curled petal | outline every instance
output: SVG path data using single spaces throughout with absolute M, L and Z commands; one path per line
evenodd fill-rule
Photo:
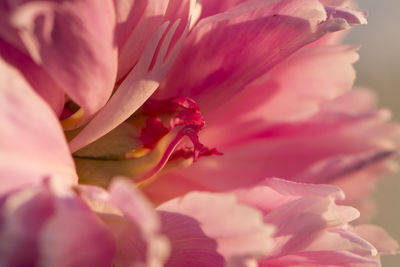
M 366 24 L 367 24 L 367 13 L 364 11 L 353 8 L 346 7 L 332 6 L 325 6 L 325 9 L 327 13 L 328 18 L 340 18 L 345 20 L 349 25 Z

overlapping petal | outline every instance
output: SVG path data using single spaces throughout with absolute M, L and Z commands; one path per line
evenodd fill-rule
M 1 33 L 2 45 L 2 55 L 25 74 L 33 70 L 37 75 L 28 75 L 34 88 L 53 106 L 60 115 L 59 107 L 64 98 L 61 92 L 65 93 L 76 103 L 84 109 L 84 115 L 89 118 L 102 107 L 111 95 L 114 85 L 117 67 L 117 48 L 114 42 L 115 13 L 111 0 L 103 1 L 92 1 L 77 0 L 68 2 L 50 1 L 27 1 L 23 2 L 6 1 L 1 10 L 5 23 L 5 30 Z M 6 46 L 12 47 L 8 50 Z M 7 55 L 11 53 L 15 55 Z
M 65 190 L 64 186 L 57 185 L 57 179 L 49 179 L 40 184 L 20 190 L 3 198 L 0 210 L 1 217 L 0 237 L 0 263 L 4 266 L 25 266 L 29 265 L 44 266 L 63 266 L 67 267 L 78 266 L 110 266 L 114 252 L 114 241 L 100 220 L 90 210 L 88 206 L 71 191 Z
M 181 54 L 172 70 L 161 87 L 157 97 L 189 96 L 197 101 L 207 119 L 207 112 L 217 107 L 236 94 L 256 79 L 264 75 L 275 66 L 300 48 L 330 32 L 341 30 L 354 23 L 361 23 L 365 21 L 347 21 L 346 16 L 353 13 L 351 9 L 343 16 L 328 16 L 324 7 L 319 1 L 307 1 L 247 1 L 223 13 L 205 18 L 198 23 L 189 35 Z
M 277 231 L 274 237 L 274 251 L 267 257 L 260 261 L 260 266 L 286 266 L 290 265 L 313 266 L 379 266 L 378 251 L 373 245 L 355 233 L 347 224 L 359 216 L 358 211 L 350 207 L 337 205 L 335 201 L 344 199 L 344 193 L 336 187 L 325 185 L 314 185 L 290 182 L 279 179 L 267 179 L 260 185 L 248 190 L 241 190 L 237 191 L 239 201 L 257 208 L 263 212 L 265 222 L 277 226 Z M 391 242 L 390 238 L 385 238 L 385 242 Z
M 172 251 L 167 266 L 204 264 L 208 266 L 221 266 L 224 262 L 230 266 L 251 266 L 258 261 L 260 266 L 287 266 L 291 265 L 312 266 L 379 266 L 379 253 L 396 249 L 396 242 L 382 234 L 383 241 L 377 241 L 370 235 L 368 239 L 372 244 L 358 235 L 348 224 L 359 216 L 358 210 L 350 207 L 337 205 L 335 201 L 344 199 L 344 193 L 337 187 L 326 185 L 315 185 L 296 183 L 278 179 L 268 179 L 254 187 L 237 190 L 229 193 L 190 193 L 186 196 L 169 201 L 157 208 L 161 214 L 164 233 L 170 238 Z M 226 220 L 220 220 L 225 212 L 229 213 Z M 370 226 L 359 226 L 360 233 Z M 260 217 L 256 210 L 263 215 L 261 224 Z M 374 232 L 378 233 L 383 230 L 377 228 Z M 271 238 L 273 246 L 267 245 Z M 369 231 L 364 231 L 364 235 L 368 236 Z M 375 242 L 380 249 L 374 247 Z
M 264 224 L 260 213 L 254 209 L 238 203 L 234 196 L 227 194 L 215 195 L 208 193 L 191 193 L 180 199 L 175 199 L 161 205 L 157 210 L 161 212 L 163 223 L 163 228 L 166 235 L 170 238 L 172 247 L 172 253 L 167 266 L 192 265 L 203 263 L 209 266 L 221 266 L 224 262 L 237 261 L 239 260 L 244 261 L 250 258 L 259 258 L 269 253 L 272 248 L 271 238 L 274 228 Z
M 212 157 L 200 159 L 196 164 L 187 168 L 164 173 L 154 184 L 144 189 L 149 195 L 160 201 L 168 195 L 173 196 L 179 195 L 188 190 L 225 190 L 253 184 L 265 177 L 277 176 L 291 180 L 313 183 L 331 183 L 341 186 L 349 196 L 348 201 L 359 208 L 364 209 L 361 199 L 373 190 L 374 181 L 384 173 L 393 170 L 393 165 L 388 159 L 395 155 L 400 139 L 398 126 L 387 121 L 390 117 L 386 110 L 375 111 L 371 94 L 362 90 L 354 90 L 334 100 L 320 103 L 318 108 L 319 112 L 310 118 L 297 121 L 272 124 L 268 122 L 268 113 L 255 113 L 251 115 L 259 120 L 253 120 L 251 116 L 240 118 L 227 125 L 222 123 L 214 124 L 210 123 L 201 138 L 206 143 L 217 147 L 225 155 L 221 157 Z M 253 110 L 244 105 L 242 110 Z M 171 183 L 180 184 L 175 187 L 170 187 Z M 235 101 L 235 106 L 240 110 L 240 106 Z M 161 192 L 161 188 L 170 188 Z M 361 186 L 356 181 L 363 181 Z M 255 129 L 265 129 L 260 131 Z M 155 192 L 160 192 L 155 196 Z
M 136 49 L 129 48 L 130 53 L 142 51 L 137 62 L 133 61 L 133 66 L 119 71 L 127 75 L 115 93 L 107 104 L 70 143 L 70 148 L 74 152 L 103 136 L 127 119 L 143 105 L 146 100 L 152 95 L 162 82 L 177 58 L 191 26 L 192 26 L 198 13 L 198 7 L 194 0 L 182 2 L 174 1 L 168 1 L 168 8 L 163 18 L 166 21 L 156 27 L 154 32 L 150 31 L 151 35 L 145 37 L 150 33 L 142 34 L 139 29 L 139 39 L 132 37 L 135 44 L 141 47 Z M 144 46 L 140 40 L 143 37 L 150 40 Z
M 133 189 L 133 184 L 120 178 L 110 185 L 109 192 L 101 188 L 90 186 L 80 186 L 80 193 L 92 209 L 107 225 L 116 240 L 116 253 L 113 259 L 113 265 L 118 266 L 144 265 L 147 266 L 163 266 L 169 253 L 169 243 L 161 233 L 161 227 L 159 218 L 149 202 L 138 191 Z
M 400 143 L 399 126 L 386 122 L 390 117 L 386 110 L 376 110 L 371 94 L 361 90 L 349 91 L 355 78 L 352 64 L 357 58 L 354 47 L 332 45 L 340 36 L 332 33 L 366 22 L 364 13 L 342 0 L 228 0 L 224 1 L 196 0 L 35 1 L 6 0 L 0 7 L 0 53 L 8 63 L 0 62 L 1 79 L 4 83 L 0 90 L 0 173 L 3 178 L 0 187 L 0 265 L 11 266 L 224 266 L 380 266 L 380 254 L 396 254 L 399 246 L 380 228 L 368 225 L 350 226 L 360 215 L 356 209 L 338 203 L 365 205 L 364 196 L 372 190 L 374 179 L 392 167 L 390 159 L 396 152 Z M 73 151 L 80 181 L 103 186 L 78 185 L 71 152 Z M 57 116 L 61 119 L 64 130 L 75 129 L 65 134 L 71 142 L 68 150 Z M 346 201 L 340 188 L 320 183 L 339 184 L 350 196 Z M 198 136 L 205 124 L 201 114 L 205 115 L 207 129 Z M 223 156 L 215 149 L 209 149 L 201 143 L 222 150 Z M 189 147 L 183 139 L 188 137 L 194 148 Z M 138 189 L 142 189 L 153 203 L 146 199 Z M 91 182 L 91 175 L 101 179 Z M 120 173 L 129 179 L 116 177 Z M 13 65 L 19 73 L 6 64 Z
M 142 0 L 138 1 L 124 0 L 114 0 L 116 8 L 118 22 L 116 32 L 116 37 L 119 49 L 118 72 L 118 81 L 125 77 L 139 60 L 147 44 L 160 26 L 166 21 L 175 22 L 178 18 L 181 22 L 177 29 L 175 37 L 172 41 L 172 46 L 175 44 L 179 36 L 184 32 L 190 18 L 192 24 L 197 20 L 200 6 L 196 4 L 196 0 L 186 0 L 182 1 L 174 0 Z
M 343 94 L 351 89 L 355 78 L 355 72 L 352 65 L 359 57 L 355 52 L 356 47 L 344 46 L 339 45 L 325 46 L 318 46 L 306 47 L 301 49 L 268 73 L 267 77 L 263 77 L 246 88 L 239 94 L 220 106 L 220 111 L 216 115 L 212 117 L 210 123 L 220 123 L 229 118 L 236 121 L 251 120 L 258 120 L 262 121 L 266 124 L 288 121 L 292 121 L 304 119 L 318 112 L 321 104 L 337 97 Z M 239 100 L 247 99 L 247 105 L 240 105 Z

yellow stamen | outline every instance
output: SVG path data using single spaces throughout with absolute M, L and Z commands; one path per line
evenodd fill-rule
M 159 141 L 156 147 L 148 153 L 141 157 L 128 159 L 114 160 L 75 156 L 74 158 L 79 178 L 81 183 L 98 185 L 103 187 L 107 187 L 113 177 L 118 176 L 123 176 L 131 178 L 133 181 L 143 183 L 143 177 L 150 181 L 163 167 L 167 160 L 165 157 L 166 153 L 168 154 L 167 150 L 171 150 L 170 146 L 172 141 L 176 136 L 181 127 L 177 127 Z M 138 155 L 147 149 L 144 148 L 135 150 L 139 150 Z M 147 176 L 150 172 L 151 176 L 147 178 Z
M 84 111 L 81 107 L 79 110 L 75 112 L 75 113 L 66 119 L 60 122 L 63 128 L 65 132 L 66 131 L 72 130 L 78 127 L 82 120 L 83 119 Z

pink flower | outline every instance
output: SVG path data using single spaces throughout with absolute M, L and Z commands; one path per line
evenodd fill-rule
M 391 114 L 385 110 L 376 110 L 373 94 L 363 89 L 352 89 L 355 74 L 352 64 L 358 59 L 357 47 L 332 44 L 333 40 L 327 37 L 304 47 L 297 47 L 295 52 L 270 70 L 268 63 L 273 63 L 267 58 L 275 56 L 272 49 L 264 49 L 249 46 L 249 51 L 238 45 L 239 52 L 234 52 L 236 57 L 227 57 L 238 42 L 229 41 L 211 50 L 206 38 L 237 38 L 225 31 L 226 36 L 213 29 L 204 38 L 204 47 L 195 32 L 190 35 L 181 55 L 156 94 L 157 100 L 184 96 L 193 98 L 198 104 L 206 123 L 205 129 L 200 132 L 200 140 L 208 146 L 216 148 L 225 155 L 221 157 L 204 157 L 188 168 L 175 168 L 162 173 L 155 182 L 143 189 L 153 199 L 160 202 L 192 190 L 222 191 L 252 185 L 268 177 L 279 177 L 294 181 L 316 183 L 330 183 L 341 186 L 348 195 L 347 202 L 362 209 L 370 209 L 370 203 L 366 203 L 365 197 L 371 192 L 376 179 L 394 168 L 390 159 L 396 154 L 400 138 L 398 125 L 388 122 Z M 343 16 L 350 23 L 365 23 L 363 14 L 358 11 L 341 7 L 324 7 L 331 19 L 327 22 L 335 23 L 334 16 Z M 270 39 L 254 42 L 261 47 L 268 47 Z M 266 67 L 257 77 L 257 66 Z M 203 72 L 194 71 L 199 65 Z M 235 67 L 247 65 L 246 70 Z M 193 54 L 197 55 L 193 60 L 189 59 Z M 265 65 L 258 64 L 262 60 Z
M 382 229 L 372 226 L 353 226 L 349 224 L 360 215 L 356 209 L 335 203 L 344 200 L 344 193 L 337 187 L 311 183 L 331 183 L 344 187 L 352 204 L 368 193 L 373 180 L 388 168 L 389 159 L 397 150 L 398 126 L 387 122 L 387 113 L 375 110 L 367 91 L 351 90 L 354 74 L 351 64 L 357 59 L 354 47 L 332 45 L 341 36 L 333 33 L 366 22 L 364 13 L 348 6 L 342 1 L 294 0 L 266 1 L 174 1 L 30 1 L 9 1 L 1 3 L 0 66 L 2 83 L 0 93 L 0 173 L 3 178 L 0 189 L 0 266 L 191 266 L 195 265 L 218 266 L 289 266 L 379 266 L 379 255 L 396 253 L 397 245 Z M 354 188 L 364 178 L 368 188 Z

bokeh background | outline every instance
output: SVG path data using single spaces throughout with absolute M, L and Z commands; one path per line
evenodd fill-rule
M 375 90 L 379 98 L 379 106 L 391 109 L 395 120 L 400 121 L 400 14 L 400 0 L 358 0 L 359 7 L 369 12 L 368 25 L 356 27 L 349 35 L 346 39 L 344 43 L 361 45 L 360 54 L 360 59 L 356 64 L 357 75 L 356 85 L 365 86 Z M 380 225 L 386 229 L 396 240 L 400 242 L 400 173 L 388 177 L 379 182 L 375 195 L 378 207 L 378 213 L 373 220 L 373 223 Z M 400 267 L 400 256 L 394 256 L 392 257 L 383 257 L 383 267 Z

